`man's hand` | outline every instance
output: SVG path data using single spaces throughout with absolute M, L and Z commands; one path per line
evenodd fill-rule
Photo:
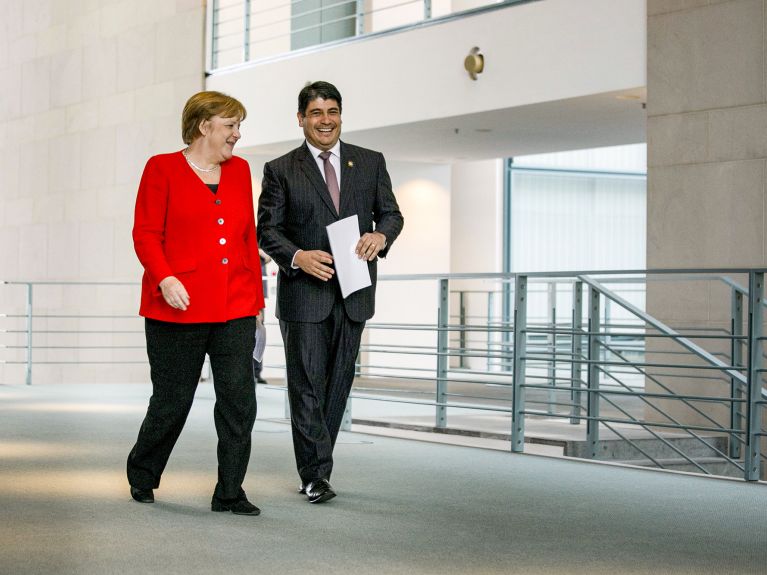
M 333 264 L 333 259 L 331 255 L 321 250 L 302 251 L 296 253 L 293 263 L 306 273 L 327 282 L 334 275 L 334 269 L 324 264 Z
M 163 298 L 169 306 L 182 311 L 186 311 L 190 302 L 190 298 L 183 284 L 174 276 L 168 276 L 159 283 Z
M 386 238 L 381 232 L 373 232 L 362 235 L 355 248 L 355 252 L 359 259 L 366 259 L 367 261 L 371 261 L 376 258 L 378 254 L 386 245 Z

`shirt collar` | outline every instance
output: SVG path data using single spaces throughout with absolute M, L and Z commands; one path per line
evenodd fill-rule
M 319 155 L 323 151 L 310 144 L 307 139 L 306 144 L 311 153 L 313 158 L 317 159 Z M 340 138 L 333 147 L 329 150 L 331 154 L 339 158 L 340 158 Z

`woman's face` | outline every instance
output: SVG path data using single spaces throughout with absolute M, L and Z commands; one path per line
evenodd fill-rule
M 214 116 L 200 125 L 200 130 L 203 135 L 204 141 L 210 151 L 220 156 L 222 161 L 228 160 L 232 157 L 234 147 L 241 136 L 239 129 L 241 120 L 239 117 L 235 118 L 226 118 L 218 116 Z

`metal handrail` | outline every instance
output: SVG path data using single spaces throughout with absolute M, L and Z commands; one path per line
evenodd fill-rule
M 764 411 L 764 338 L 757 330 L 687 327 L 683 332 L 660 322 L 604 284 L 634 284 L 661 280 L 717 280 L 729 285 L 727 275 L 746 274 L 759 278 L 767 269 L 538 272 L 528 274 L 420 274 L 379 276 L 381 291 L 390 282 L 426 283 L 440 286 L 435 310 L 438 321 L 417 323 L 379 321 L 367 323 L 368 333 L 380 332 L 380 340 L 364 343 L 360 350 L 372 356 L 359 362 L 358 376 L 377 379 L 385 384 L 356 388 L 353 397 L 393 390 L 385 386 L 394 379 L 411 380 L 424 390 L 414 388 L 394 392 L 394 396 L 374 399 L 401 403 L 396 394 L 430 393 L 434 401 L 416 401 L 435 408 L 435 427 L 447 427 L 447 408 L 512 414 L 512 451 L 524 450 L 524 425 L 519 424 L 531 416 L 567 418 L 571 423 L 586 422 L 589 441 L 599 443 L 599 425 L 636 444 L 614 427 L 614 424 L 635 425 L 654 438 L 658 429 L 679 429 L 698 443 L 708 444 L 711 452 L 744 473 L 746 479 L 758 478 L 755 462 L 760 457 L 757 444 L 762 436 L 761 413 Z M 33 342 L 33 337 L 143 333 L 141 330 L 92 329 L 86 324 L 60 329 L 54 322 L 80 319 L 101 323 L 105 318 L 123 321 L 132 317 L 122 312 L 113 314 L 80 313 L 52 307 L 38 297 L 34 313 L 33 292 L 43 286 L 138 286 L 138 282 L 1 281 L 0 284 L 27 289 L 26 314 L 10 309 L 0 317 L 14 324 L 1 331 L 16 340 L 0 347 L 16 357 L 0 357 L 0 364 L 27 364 L 27 383 L 31 384 L 33 365 L 147 364 L 121 355 L 113 359 L 83 355 L 96 361 L 67 357 L 59 361 L 58 351 L 143 350 L 143 346 L 116 340 L 114 345 L 84 340 L 68 346 L 54 340 Z M 574 288 L 577 283 L 588 288 L 623 311 L 628 317 L 602 318 L 604 321 L 585 326 L 580 316 L 545 318 L 531 307 L 529 318 L 517 308 L 514 317 L 493 317 L 490 309 L 485 316 L 467 310 L 461 317 L 449 314 L 450 298 L 460 291 L 490 299 L 497 290 L 449 290 L 451 282 L 462 280 L 500 283 L 518 301 L 516 307 L 531 305 L 523 297 L 525 291 L 547 293 L 538 289 L 548 283 Z M 679 393 L 661 380 L 679 376 L 720 386 L 735 381 L 731 395 Z M 750 350 L 750 362 L 713 353 L 692 342 L 722 340 Z M 660 350 L 668 361 L 645 361 L 644 341 L 651 339 L 673 342 L 684 350 Z M 656 401 L 674 399 L 706 421 L 694 425 L 654 404 Z M 728 404 L 739 417 L 726 426 L 697 404 Z M 673 423 L 649 422 L 621 402 L 637 399 Z M 757 289 L 754 294 L 737 285 L 729 286 L 744 300 L 744 309 L 759 311 L 765 307 Z M 716 446 L 710 446 L 700 433 L 720 433 L 730 438 L 730 456 Z M 601 401 L 623 417 L 601 414 L 590 410 Z M 702 365 L 689 365 L 675 362 L 684 354 L 702 360 Z M 412 346 L 387 333 L 410 334 L 416 339 Z M 695 462 L 695 455 L 678 454 L 696 468 L 708 465 Z M 465 333 L 468 339 L 458 345 L 447 337 Z M 733 454 L 733 446 L 746 450 L 745 462 Z M 644 380 L 657 385 L 657 393 L 644 390 Z M 451 361 L 468 360 L 462 368 L 449 365 Z M 525 409 L 525 403 L 544 406 L 543 410 Z M 385 354 L 386 361 L 377 361 L 375 354 Z M 525 389 L 540 396 L 525 397 Z M 641 293 L 641 290 L 628 287 L 627 292 Z M 23 361 L 18 359 L 23 349 L 27 354 Z M 488 362 L 485 370 L 476 361 Z M 658 458 L 646 457 L 662 466 Z M 433 345 L 423 345 L 434 336 Z M 666 437 L 655 438 L 665 445 Z M 647 457 L 647 449 L 637 450 Z

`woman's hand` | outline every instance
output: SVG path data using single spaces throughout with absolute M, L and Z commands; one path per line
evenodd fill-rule
M 168 276 L 162 280 L 159 284 L 163 297 L 167 304 L 175 309 L 186 311 L 190 301 L 189 295 L 181 282 L 174 276 Z

